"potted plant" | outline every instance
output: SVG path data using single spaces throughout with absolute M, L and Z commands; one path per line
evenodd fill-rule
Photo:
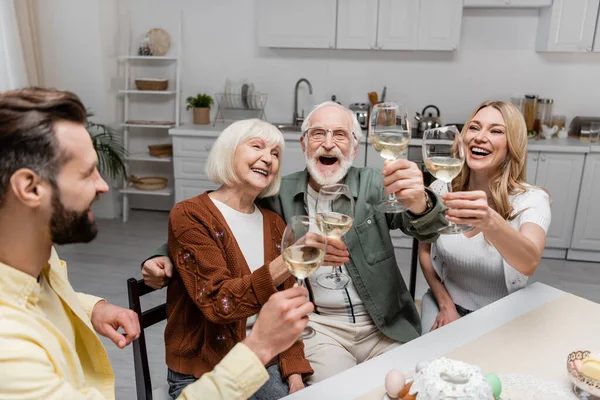
M 88 120 L 85 126 L 91 137 L 94 149 L 96 150 L 98 158 L 98 170 L 103 176 L 112 178 L 114 180 L 126 175 L 125 161 L 128 153 L 124 145 L 122 137 L 115 132 L 113 128 L 107 125 L 93 122 L 89 119 L 95 114 L 88 112 Z
M 210 105 L 213 104 L 213 98 L 207 94 L 203 94 L 199 93 L 197 96 L 193 97 L 191 96 L 186 99 L 186 111 L 193 107 L 193 120 L 194 124 L 210 124 Z

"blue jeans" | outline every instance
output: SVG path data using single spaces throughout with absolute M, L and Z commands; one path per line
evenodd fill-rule
M 264 385 L 249 398 L 251 400 L 276 400 L 288 395 L 289 391 L 288 383 L 283 381 L 278 364 L 275 364 L 267 368 L 269 379 Z M 169 394 L 174 400 L 179 396 L 186 386 L 195 382 L 196 378 L 192 375 L 181 374 L 170 369 L 168 369 L 167 379 L 169 386 Z

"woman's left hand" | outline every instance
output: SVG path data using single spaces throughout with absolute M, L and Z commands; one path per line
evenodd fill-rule
M 289 390 L 289 394 L 291 394 L 304 388 L 305 386 L 302 380 L 302 378 L 300 374 L 293 374 L 288 377 Z
M 442 195 L 442 199 L 447 208 L 446 213 L 446 219 L 451 222 L 458 224 L 465 224 L 472 225 L 483 231 L 488 227 L 491 221 L 492 210 L 489 208 L 487 196 L 484 191 L 466 191 L 462 192 L 453 192 Z

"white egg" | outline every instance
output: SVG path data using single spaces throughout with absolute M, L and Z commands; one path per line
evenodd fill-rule
M 386 392 L 390 398 L 397 398 L 399 393 L 405 386 L 405 377 L 403 373 L 397 370 L 390 370 L 387 374 L 385 380 L 385 386 Z
M 426 368 L 430 363 L 429 361 L 420 361 L 416 364 L 415 371 L 417 373 L 418 373 L 422 370 Z

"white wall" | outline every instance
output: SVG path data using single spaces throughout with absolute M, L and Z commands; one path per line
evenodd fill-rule
M 433 102 L 442 110 L 442 122 L 462 122 L 479 102 L 489 98 L 507 99 L 513 94 L 535 93 L 541 96 L 554 98 L 556 113 L 566 114 L 569 119 L 576 115 L 600 115 L 600 54 L 566 54 L 536 53 L 534 49 L 538 13 L 536 9 L 484 10 L 465 10 L 460 48 L 455 52 L 406 52 L 276 49 L 256 47 L 254 1 L 238 0 L 211 1 L 207 0 L 127 0 L 122 6 L 131 10 L 134 28 L 139 27 L 140 34 L 150 26 L 163 26 L 174 35 L 178 13 L 184 9 L 184 38 L 183 98 L 199 91 L 212 93 L 223 91 L 225 79 L 248 78 L 269 95 L 266 114 L 271 122 L 291 121 L 294 83 L 301 77 L 309 78 L 315 93 L 310 97 L 304 85 L 300 93 L 300 106 L 308 110 L 312 104 L 329 99 L 333 93 L 344 104 L 367 100 L 367 91 L 380 92 L 387 85 L 388 99 L 405 102 L 412 113 Z M 182 121 L 190 121 L 191 115 L 183 110 Z
M 534 9 L 490 10 L 465 10 L 460 45 L 456 52 L 359 51 L 257 48 L 255 36 L 254 0 L 37 0 L 42 40 L 45 85 L 73 90 L 81 96 L 85 104 L 96 112 L 98 122 L 117 123 L 123 118 L 115 92 L 124 85 L 117 77 L 117 55 L 126 51 L 127 33 L 131 25 L 134 48 L 145 31 L 153 27 L 165 28 L 172 36 L 171 56 L 176 53 L 179 16 L 183 9 L 183 37 L 182 100 L 199 92 L 213 94 L 223 91 L 225 80 L 246 78 L 254 82 L 259 91 L 268 93 L 266 116 L 270 122 L 291 122 L 294 84 L 301 76 L 309 79 L 315 92 L 310 96 L 305 86 L 301 86 L 299 106 L 308 112 L 311 106 L 334 95 L 344 104 L 367 100 L 367 91 L 380 91 L 387 85 L 387 99 L 405 103 L 411 114 L 429 104 L 436 104 L 441 110 L 443 123 L 462 122 L 481 101 L 492 98 L 507 99 L 514 94 L 532 93 L 555 99 L 555 114 L 565 114 L 568 120 L 577 115 L 600 115 L 600 54 L 536 53 L 534 47 L 539 12 Z M 131 107 L 137 119 L 153 118 L 160 108 L 155 105 L 144 108 Z M 132 206 L 149 205 L 155 196 L 136 196 Z M 143 70 L 143 74 L 164 76 L 166 70 L 156 69 Z M 192 120 L 183 104 L 181 115 L 183 124 Z M 133 141 L 139 147 L 146 144 Z

